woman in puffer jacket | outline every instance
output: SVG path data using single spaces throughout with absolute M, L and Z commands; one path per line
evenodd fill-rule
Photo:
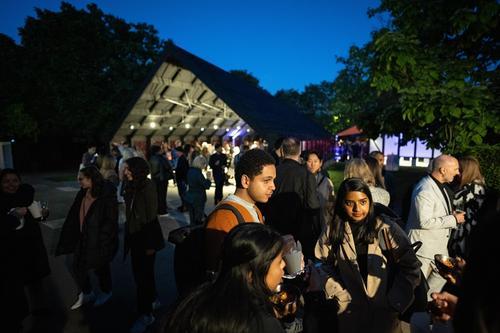
M 72 310 L 80 308 L 83 304 L 95 300 L 94 306 L 102 305 L 110 299 L 112 294 L 112 284 L 110 264 L 118 249 L 118 210 L 116 194 L 116 188 L 110 181 L 105 181 L 97 168 L 93 166 L 83 168 L 79 171 L 78 180 L 81 187 L 70 209 L 62 229 L 56 255 L 73 253 L 73 275 L 80 292 L 75 303 L 71 306 Z M 92 290 L 89 275 L 89 271 L 94 271 L 98 278 L 102 293 L 96 298 Z

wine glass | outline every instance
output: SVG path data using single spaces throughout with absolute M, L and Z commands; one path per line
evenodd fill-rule
M 48 201 L 40 201 L 40 206 L 42 211 L 42 215 L 41 220 L 46 220 L 49 214 L 49 210 Z

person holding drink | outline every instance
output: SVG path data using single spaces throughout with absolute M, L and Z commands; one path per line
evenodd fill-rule
M 326 272 L 322 286 L 328 299 L 336 300 L 337 305 L 339 332 L 401 332 L 401 325 L 398 315 L 404 312 L 412 303 L 414 290 L 420 279 L 420 264 L 406 234 L 397 224 L 384 215 L 375 215 L 372 196 L 368 185 L 360 179 L 348 178 L 340 184 L 333 218 L 317 242 L 315 251 L 316 257 L 323 261 L 322 271 Z
M 31 185 L 22 183 L 20 174 L 14 169 L 7 168 L 0 171 L 0 245 L 1 261 L 3 269 L 0 275 L 0 286 L 1 290 L 0 305 L 4 310 L 3 315 L 6 320 L 3 326 L 6 332 L 17 332 L 22 330 L 22 321 L 28 313 L 29 307 L 24 290 L 25 286 L 32 301 L 32 314 L 45 307 L 44 300 L 43 278 L 51 274 L 46 250 L 37 218 L 41 218 L 42 212 L 35 208 L 34 200 L 35 190 Z
M 185 298 L 176 308 L 168 319 L 164 332 L 175 333 L 185 332 L 224 333 L 243 332 L 278 333 L 284 331 L 277 317 L 271 298 L 282 281 L 283 271 L 285 264 L 282 257 L 284 243 L 281 235 L 264 225 L 257 223 L 243 223 L 234 227 L 224 239 L 221 268 L 216 280 L 205 284 L 199 287 Z

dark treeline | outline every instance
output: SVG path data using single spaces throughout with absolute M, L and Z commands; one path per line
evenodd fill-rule
M 153 26 L 144 23 L 132 24 L 114 16 L 105 14 L 95 5 L 91 4 L 80 10 L 63 1 L 58 12 L 36 8 L 36 17 L 27 17 L 24 26 L 19 29 L 20 45 L 5 35 L 0 35 L 0 63 L 2 75 L 0 82 L 0 136 L 2 140 L 16 139 L 14 153 L 17 166 L 24 169 L 42 169 L 58 167 L 54 162 L 60 163 L 64 159 L 78 159 L 87 143 L 105 143 L 119 126 L 118 122 L 136 90 L 140 87 L 151 67 L 156 63 L 164 45 Z

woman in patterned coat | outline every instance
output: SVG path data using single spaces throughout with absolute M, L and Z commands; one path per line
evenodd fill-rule
M 460 171 L 460 187 L 455 196 L 454 204 L 456 208 L 465 211 L 465 222 L 459 225 L 450 238 L 449 245 L 449 253 L 454 256 L 459 256 L 466 259 L 469 254 L 469 235 L 478 223 L 477 215 L 479 210 L 484 202 L 486 189 L 484 179 L 481 173 L 479 163 L 477 159 L 471 156 L 467 156 L 459 159 Z

